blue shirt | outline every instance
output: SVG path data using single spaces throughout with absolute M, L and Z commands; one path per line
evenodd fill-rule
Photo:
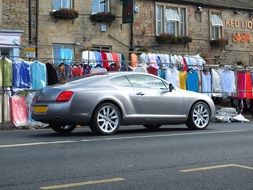
M 30 88 L 31 86 L 30 68 L 30 67 L 29 63 L 24 60 L 20 59 L 18 59 L 13 65 L 13 87 L 18 88 Z
M 198 75 L 197 71 L 190 71 L 187 73 L 186 86 L 187 90 L 193 91 L 196 92 L 200 91 L 198 89 Z
M 46 66 L 45 64 L 38 61 L 35 61 L 30 64 L 31 75 L 32 81 L 32 89 L 33 89 L 37 90 L 42 88 L 46 86 L 47 80 Z

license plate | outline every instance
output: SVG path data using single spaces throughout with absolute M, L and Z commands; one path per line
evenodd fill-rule
M 48 109 L 48 107 L 46 106 L 34 106 L 33 108 L 33 112 L 36 113 L 46 113 Z

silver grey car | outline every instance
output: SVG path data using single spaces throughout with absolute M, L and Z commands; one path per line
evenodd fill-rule
M 68 133 L 75 129 L 76 125 L 89 126 L 94 134 L 107 135 L 113 134 L 118 130 L 121 125 L 142 125 L 147 128 L 153 130 L 158 128 L 162 125 L 169 124 L 181 124 L 185 123 L 189 129 L 206 129 L 210 121 L 213 117 L 215 112 L 215 106 L 212 100 L 209 96 L 199 93 L 179 89 L 166 81 L 156 76 L 147 73 L 129 72 L 115 72 L 102 75 L 96 75 L 67 82 L 64 84 L 46 87 L 37 92 L 34 97 L 32 105 L 32 118 L 37 121 L 48 123 L 53 130 L 60 133 Z

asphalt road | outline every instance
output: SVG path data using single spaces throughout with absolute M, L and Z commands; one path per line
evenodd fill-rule
M 213 123 L 207 130 L 199 131 L 190 131 L 183 125 L 165 126 L 155 132 L 150 132 L 139 126 L 122 127 L 118 134 L 111 136 L 93 136 L 88 128 L 78 128 L 70 135 L 66 136 L 57 134 L 49 129 L 0 131 L 0 190 L 59 189 L 99 189 L 117 190 L 121 189 L 138 190 L 152 189 L 157 190 L 198 190 L 202 189 L 209 190 L 253 190 L 253 123 Z

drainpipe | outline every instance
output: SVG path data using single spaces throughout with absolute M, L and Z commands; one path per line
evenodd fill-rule
M 39 10 L 39 0 L 36 0 L 36 29 L 35 34 L 36 32 L 35 37 L 35 56 L 37 60 L 38 58 L 38 22 L 39 18 L 38 20 Z
M 28 33 L 29 37 L 29 44 L 33 43 L 32 42 L 32 32 L 31 34 L 32 26 L 32 22 L 31 18 L 32 20 L 31 6 L 31 0 L 29 0 L 28 3 L 28 15 L 29 19 L 28 17 L 29 21 L 29 32 L 28 30 L 29 34 Z

